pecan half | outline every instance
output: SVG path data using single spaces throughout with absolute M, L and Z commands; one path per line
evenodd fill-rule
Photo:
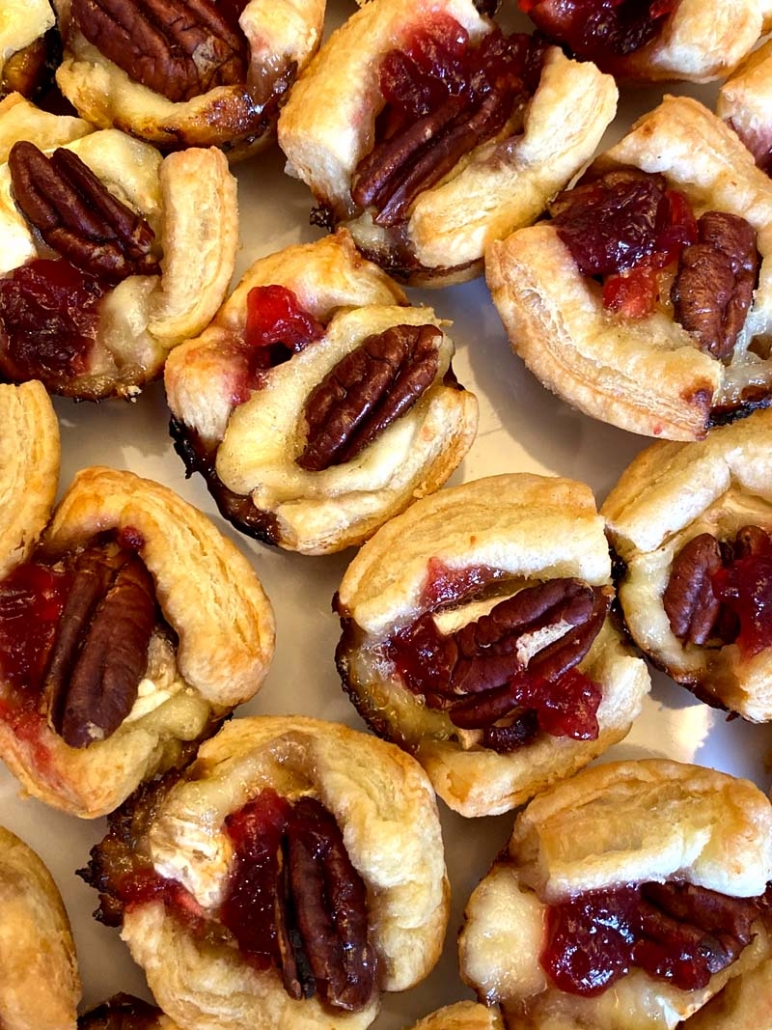
M 287 845 L 291 899 L 301 940 L 316 987 L 322 1001 L 336 1008 L 357 1012 L 366 1005 L 373 992 L 376 963 L 374 952 L 368 941 L 366 893 L 361 878 L 352 865 L 335 819 L 321 803 L 310 797 L 303 797 L 295 804 L 288 828 Z
M 86 164 L 74 152 L 61 148 L 57 149 L 50 159 L 32 143 L 21 140 L 13 146 L 9 158 L 14 198 L 22 213 L 39 232 L 46 243 L 77 267 L 98 277 L 117 282 L 131 275 L 150 275 L 160 273 L 158 261 L 151 251 L 154 235 L 146 220 L 113 196 Z
M 743 217 L 711 210 L 698 219 L 698 242 L 682 250 L 678 271 L 671 293 L 676 318 L 686 330 L 695 334 L 700 349 L 719 359 L 729 358 L 744 324 L 757 282 L 759 259 L 754 228 Z
M 115 732 L 133 706 L 140 680 L 146 666 L 149 641 L 156 624 L 156 605 L 154 587 L 148 571 L 139 558 L 114 544 L 86 548 L 74 560 L 72 583 L 45 674 L 41 705 L 53 727 L 70 747 L 82 748 Z
M 430 188 L 452 169 L 462 157 L 476 146 L 495 136 L 513 113 L 513 97 L 511 88 L 492 88 L 477 111 L 471 112 L 460 97 L 451 97 L 436 111 L 420 119 L 403 131 L 377 145 L 356 167 L 352 195 L 355 203 L 364 208 L 372 203 L 378 210 L 373 222 L 386 227 L 394 226 L 404 219 L 408 209 L 419 193 Z
M 674 634 L 684 643 L 703 645 L 712 636 L 720 614 L 721 603 L 712 590 L 711 578 L 722 566 L 721 550 L 717 540 L 711 534 L 703 533 L 691 539 L 675 557 L 668 583 L 663 594 L 663 605 Z
M 439 366 L 438 345 L 442 337 L 441 331 L 433 325 L 398 325 L 365 339 L 357 349 L 344 357 L 311 392 L 305 404 L 304 415 L 308 428 L 306 446 L 296 462 L 304 469 L 315 472 L 352 460 L 395 420 L 408 412 L 434 382 Z
M 247 42 L 237 25 L 231 24 L 220 7 L 208 0 L 72 0 L 72 17 L 86 39 L 134 80 L 174 102 L 190 100 L 216 87 L 245 83 L 249 59 Z

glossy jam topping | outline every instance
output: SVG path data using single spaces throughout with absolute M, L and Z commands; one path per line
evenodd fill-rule
M 286 287 L 280 285 L 256 286 L 250 290 L 247 299 L 247 314 L 245 342 L 249 352 L 249 365 L 253 374 L 266 370 L 284 362 L 324 335 L 324 326 L 308 312 L 301 307 L 295 294 Z
M 651 313 L 658 301 L 669 305 L 669 284 L 681 251 L 697 241 L 697 225 L 690 203 L 682 192 L 669 189 L 661 176 L 642 173 L 632 169 L 625 169 L 585 183 L 559 196 L 553 206 L 553 223 L 561 240 L 570 251 L 583 275 L 602 279 L 604 306 L 628 317 L 642 317 Z
M 677 6 L 678 0 L 518 0 L 520 9 L 529 14 L 542 30 L 560 42 L 565 43 L 574 54 L 594 61 L 602 68 L 606 68 L 610 56 L 621 57 L 635 52 L 654 40 L 660 33 L 664 20 Z
M 584 893 L 563 903 L 548 906 L 541 964 L 557 988 L 575 995 L 592 996 L 600 994 L 634 967 L 685 991 L 705 988 L 711 976 L 733 962 L 752 938 L 751 926 L 763 907 L 764 898 L 734 898 L 688 884 L 677 883 L 632 885 Z
M 772 545 L 768 538 L 765 553 L 748 555 L 735 560 L 715 573 L 711 581 L 715 595 L 738 619 L 740 628 L 735 642 L 744 656 L 749 658 L 772 645 Z
M 429 708 L 446 711 L 452 723 L 462 730 L 483 730 L 481 744 L 498 751 L 510 751 L 530 741 L 539 732 L 581 740 L 598 738 L 597 711 L 603 696 L 600 687 L 575 667 L 586 654 L 604 619 L 604 606 L 569 623 L 573 627 L 529 659 L 520 658 L 518 642 L 560 621 L 569 609 L 557 607 L 565 598 L 561 591 L 575 590 L 588 604 L 593 592 L 572 580 L 552 581 L 558 597 L 552 606 L 542 604 L 543 586 L 532 587 L 495 605 L 488 614 L 451 634 L 441 633 L 432 612 L 428 611 L 386 641 L 385 652 L 407 689 L 423 699 Z M 431 580 L 458 597 L 468 597 L 474 584 L 490 582 L 487 570 L 472 568 L 468 577 L 458 576 L 450 582 L 442 574 Z
M 3 679 L 19 692 L 15 699 L 21 709 L 35 703 L 70 585 L 71 578 L 65 571 L 34 562 L 29 562 L 18 566 L 0 583 L 0 663 Z
M 55 390 L 61 387 L 62 381 L 87 372 L 91 353 L 97 334 L 100 302 L 110 288 L 107 284 L 79 270 L 64 260 L 36 259 L 16 269 L 0 281 L 0 369 L 8 380 L 21 381 L 38 378 Z
M 448 15 L 435 14 L 430 22 L 412 33 L 401 49 L 390 51 L 383 59 L 380 74 L 380 87 L 387 106 L 378 128 L 378 136 L 390 136 L 438 109 L 452 97 L 460 98 L 467 110 L 475 109 L 495 86 L 508 85 L 513 92 L 525 89 L 533 93 L 538 83 L 543 51 L 528 35 L 520 33 L 504 36 L 497 28 L 483 36 L 479 43 L 472 45 L 466 30 Z
M 276 885 L 279 874 L 279 857 L 291 810 L 289 802 L 271 790 L 264 790 L 257 798 L 226 819 L 226 831 L 236 847 L 228 893 L 221 908 L 220 918 L 236 939 L 240 948 L 259 969 L 280 963 L 276 925 Z

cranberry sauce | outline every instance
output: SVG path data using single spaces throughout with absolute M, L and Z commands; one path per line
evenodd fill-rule
M 318 994 L 321 1001 L 335 1009 L 359 1011 L 369 1003 L 375 986 L 375 955 L 367 940 L 367 889 L 349 859 L 336 819 L 318 800 L 303 796 L 292 804 L 268 788 L 226 820 L 225 828 L 234 845 L 235 853 L 228 889 L 220 911 L 220 921 L 233 934 L 243 955 L 259 969 L 278 968 L 287 993 L 297 999 Z
M 384 651 L 409 691 L 423 698 L 428 707 L 447 712 L 452 723 L 460 729 L 481 730 L 481 745 L 499 751 L 511 751 L 531 741 L 540 732 L 582 740 L 598 738 L 597 710 L 602 699 L 602 689 L 575 667 L 588 652 L 603 623 L 609 602 L 603 594 L 574 580 L 557 580 L 528 588 L 496 604 L 487 615 L 451 634 L 441 634 L 430 610 L 387 640 Z M 565 619 L 569 627 L 560 637 L 527 659 L 519 653 L 520 640 Z M 467 599 L 475 584 L 490 582 L 496 577 L 493 569 L 469 570 L 468 578 L 456 573 L 455 586 L 461 594 L 454 600 Z M 450 582 L 439 576 L 436 583 L 445 584 L 439 594 L 446 603 L 451 593 Z
M 578 0 L 518 0 L 519 8 L 529 15 L 538 27 L 550 37 L 565 45 L 577 56 L 593 61 L 603 70 L 623 70 L 625 65 L 617 60 L 634 53 L 655 40 L 661 31 L 665 20 L 677 6 L 679 0 Z
M 295 294 L 286 287 L 280 285 L 255 286 L 248 292 L 245 342 L 249 357 L 248 364 L 252 379 L 259 378 L 259 373 L 284 362 L 324 335 L 324 326 L 301 307 Z
M 641 317 L 651 313 L 657 302 L 669 305 L 669 297 L 660 286 L 661 271 L 670 268 L 671 275 L 682 250 L 697 241 L 697 224 L 688 200 L 680 191 L 668 189 L 664 178 L 630 169 L 620 170 L 586 182 L 560 195 L 552 206 L 553 223 L 561 240 L 570 251 L 583 275 L 601 278 L 605 307 L 629 317 Z M 669 290 L 669 276 L 664 279 Z
M 472 44 L 465 29 L 451 17 L 438 13 L 406 39 L 401 49 L 390 50 L 381 61 L 379 81 L 384 105 L 376 121 L 374 149 L 361 160 L 355 171 L 352 197 L 361 208 L 374 207 L 376 223 L 386 226 L 397 225 L 406 218 L 408 208 L 419 192 L 443 178 L 468 151 L 496 136 L 537 89 L 544 52 L 543 44 L 524 34 L 505 36 L 495 27 L 476 44 Z
M 772 645 L 772 540 L 768 534 L 758 530 L 753 534 L 754 546 L 750 553 L 742 554 L 742 546 L 735 542 L 732 555 L 712 577 L 711 582 L 714 594 L 732 614 L 739 624 L 739 631 L 734 641 L 745 658 L 749 658 Z M 747 527 L 738 534 L 738 540 L 748 533 Z M 725 615 L 721 624 L 726 626 L 727 620 Z
M 0 667 L 3 679 L 13 690 L 15 706 L 18 711 L 29 710 L 35 707 L 50 652 L 52 648 L 71 582 L 71 575 L 60 566 L 55 567 L 31 561 L 17 566 L 0 584 Z
M 711 976 L 732 963 L 752 938 L 751 925 L 765 906 L 764 898 L 735 898 L 681 882 L 633 885 L 584 893 L 560 904 L 548 906 L 541 965 L 556 987 L 571 994 L 592 996 L 600 994 L 634 967 L 685 991 L 705 988 Z
M 69 379 L 87 372 L 97 333 L 100 301 L 112 287 L 63 260 L 36 259 L 18 268 L 0 280 L 0 373 L 7 381 L 20 382 L 35 378 L 39 379 L 55 392 L 65 392 Z

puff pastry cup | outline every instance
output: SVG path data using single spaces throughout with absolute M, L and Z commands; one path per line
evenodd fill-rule
M 772 169 L 772 39 L 757 49 L 739 66 L 735 72 L 720 88 L 717 101 L 716 113 L 730 125 L 751 151 L 758 165 L 769 174 Z
M 479 71 L 486 49 L 495 51 L 500 30 L 468 0 L 370 0 L 328 39 L 295 85 L 279 119 L 279 143 L 287 158 L 287 172 L 308 184 L 331 224 L 346 224 L 364 254 L 410 285 L 444 285 L 480 275 L 485 244 L 533 221 L 543 211 L 549 198 L 591 157 L 616 110 L 617 92 L 614 82 L 589 63 L 571 62 L 557 48 L 535 45 L 524 70 L 503 44 L 502 64 L 487 71 L 487 89 L 478 98 L 457 83 L 464 60 Z M 437 95 L 413 111 L 408 101 L 392 136 L 383 126 L 385 117 L 394 120 L 403 83 L 386 92 L 385 78 L 394 64 L 421 83 L 418 91 Z M 522 61 L 531 39 L 521 35 L 521 44 L 509 44 Z M 438 84 L 445 77 L 459 95 L 449 99 Z M 445 60 L 442 75 L 431 63 Z
M 192 148 L 163 158 L 155 148 L 116 130 L 94 131 L 81 119 L 46 114 L 15 94 L 0 103 L 0 240 L 0 376 L 13 383 L 39 377 L 52 392 L 85 399 L 135 395 L 144 383 L 159 376 L 169 350 L 206 326 L 224 298 L 233 272 L 238 239 L 236 183 L 220 150 Z
M 772 330 L 772 182 L 755 165 L 748 150 L 722 121 L 690 97 L 667 97 L 660 106 L 640 119 L 626 137 L 593 163 L 584 181 L 586 190 L 605 189 L 610 198 L 584 217 L 588 225 L 598 225 L 597 252 L 570 249 L 564 234 L 587 238 L 579 230 L 582 208 L 575 222 L 545 221 L 491 245 L 485 258 L 488 284 L 515 351 L 546 388 L 590 416 L 639 434 L 678 440 L 702 439 L 713 422 L 766 402 L 772 390 L 772 366 L 768 351 Z M 614 210 L 623 177 L 630 181 L 630 190 L 647 190 L 663 204 L 673 212 L 686 208 L 661 235 L 634 225 L 650 216 L 632 202 L 631 228 L 614 254 L 619 226 Z M 583 275 L 577 255 L 590 266 L 610 269 L 602 286 L 590 272 Z M 667 234 L 683 232 L 690 242 L 683 247 Z M 630 269 L 625 253 L 642 257 Z M 571 191 L 562 196 L 570 204 Z
M 335 603 L 344 630 L 335 656 L 343 683 L 360 714 L 379 733 L 411 752 L 425 768 L 438 794 L 451 808 L 468 817 L 495 814 L 511 809 L 557 780 L 568 776 L 626 735 L 650 686 L 645 664 L 631 654 L 608 612 L 611 597 L 609 553 L 602 522 L 588 486 L 569 480 L 514 473 L 475 481 L 427 497 L 381 528 L 359 552 L 344 575 Z M 583 716 L 576 724 L 549 719 L 561 711 Z
M 291 550 L 314 554 L 329 553 L 360 542 L 415 499 L 435 490 L 450 476 L 472 444 L 477 426 L 477 399 L 457 383 L 451 369 L 453 345 L 441 321 L 429 307 L 410 307 L 397 283 L 359 255 L 348 233 L 343 230 L 311 244 L 293 246 L 255 262 L 202 336 L 186 343 L 171 354 L 165 369 L 166 396 L 173 415 L 172 434 L 189 471 L 201 471 L 223 515 L 247 534 Z
M 730 980 L 754 969 L 769 957 L 772 946 L 766 888 L 772 869 L 772 809 L 767 798 L 752 783 L 701 767 L 654 759 L 614 763 L 585 770 L 535 799 L 517 818 L 509 845 L 471 896 L 459 944 L 462 976 L 488 1005 L 501 1004 L 507 1024 L 526 1030 L 671 1030 L 694 1014 Z
M 109 836 L 94 850 L 87 878 L 102 891 L 102 919 L 123 925 L 121 933 L 163 1010 L 187 1030 L 294 1030 L 366 1028 L 377 1015 L 380 992 L 405 990 L 425 977 L 439 958 L 448 918 L 448 889 L 436 803 L 430 784 L 416 762 L 394 746 L 344 726 L 294 715 L 235 719 L 201 747 L 195 762 L 179 779 L 138 796 L 112 818 Z
M 115 809 L 142 781 L 189 759 L 199 739 L 211 733 L 224 716 L 258 691 L 273 653 L 274 629 L 271 607 L 248 561 L 206 517 L 165 487 L 129 473 L 94 467 L 78 473 L 54 512 L 50 513 L 57 482 L 59 448 L 58 429 L 47 395 L 39 382 L 0 388 L 0 408 L 4 430 L 0 461 L 3 490 L 0 508 L 0 756 L 28 793 L 71 814 L 90 819 Z
M 248 0 L 237 5 L 219 4 L 214 0 L 164 0 L 163 6 L 140 0 L 53 0 L 64 45 L 64 58 L 56 73 L 59 87 L 81 116 L 101 128 L 115 127 L 165 149 L 213 145 L 222 148 L 232 162 L 254 154 L 274 141 L 278 109 L 299 69 L 303 68 L 318 46 L 323 26 L 326 0 Z
M 598 2 L 591 5 L 573 0 L 519 0 L 519 5 L 549 37 L 568 47 L 578 57 L 592 60 L 604 71 L 613 74 L 618 80 L 637 83 L 680 81 L 704 83 L 725 77 L 754 47 L 763 33 L 772 28 L 772 5 L 766 0 L 675 0 L 664 4 L 624 2 L 609 5 Z
M 46 85 L 49 74 L 49 38 L 55 23 L 54 13 L 48 0 L 5 0 L 0 13 L 0 99 L 16 90 L 28 96 L 35 94 Z
M 75 950 L 69 922 L 59 891 L 50 873 L 36 853 L 13 833 L 0 826 L 0 964 L 3 974 L 0 984 L 0 1023 L 5 1030 L 75 1030 L 77 1007 L 81 993 Z
M 772 640 L 765 611 L 770 591 L 769 535 L 772 531 L 772 467 L 768 453 L 772 438 L 772 411 L 764 409 L 737 423 L 712 430 L 706 441 L 692 444 L 657 442 L 636 456 L 602 506 L 612 544 L 625 566 L 617 589 L 628 629 L 640 648 L 659 666 L 710 704 L 726 708 L 753 722 L 772 721 Z

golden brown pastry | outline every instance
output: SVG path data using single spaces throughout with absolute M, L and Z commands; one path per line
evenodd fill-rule
M 143 384 L 159 376 L 168 352 L 183 340 L 200 332 L 208 323 L 224 297 L 233 272 L 238 237 L 236 183 L 218 149 L 188 149 L 163 158 L 155 148 L 115 130 L 92 132 L 82 120 L 44 114 L 18 97 L 8 97 L 0 106 L 0 151 L 6 160 L 0 169 L 0 372 L 8 382 L 40 378 L 50 391 L 80 398 L 136 395 Z
M 769 174 L 772 169 L 772 40 L 769 40 L 750 55 L 720 88 L 717 103 L 717 114 L 729 124 L 752 152 L 758 165 Z
M 377 1015 L 380 992 L 405 990 L 424 978 L 439 958 L 448 918 L 448 891 L 439 821 L 433 791 L 419 766 L 399 749 L 345 726 L 296 716 L 235 719 L 201 747 L 196 761 L 182 777 L 141 793 L 112 818 L 109 835 L 93 852 L 88 879 L 102 891 L 101 919 L 122 926 L 122 935 L 163 1010 L 187 1030 L 216 1026 L 222 1030 L 349 1030 L 367 1027 Z
M 769 31 L 772 12 L 768 0 L 654 0 L 642 3 L 635 0 L 623 0 L 610 3 L 600 0 L 589 3 L 584 0 L 518 0 L 519 5 L 550 38 L 567 46 L 578 58 L 592 60 L 603 70 L 626 82 L 642 83 L 679 80 L 704 83 L 724 77 L 751 51 L 764 31 Z
M 408 307 L 403 291 L 376 266 L 363 259 L 343 229 L 312 244 L 293 246 L 255 262 L 202 337 L 188 342 L 171 354 L 165 370 L 166 395 L 173 415 L 172 432 L 189 471 L 201 471 L 223 515 L 245 533 L 288 549 L 317 555 L 360 543 L 387 519 L 445 482 L 471 446 L 477 427 L 477 399 L 457 383 L 451 369 L 453 346 L 443 323 L 429 307 Z
M 730 980 L 726 986 L 688 1021 L 684 1030 L 749 1030 L 770 1030 L 772 1026 L 772 960 L 767 960 L 749 971 Z
M 132 996 L 121 993 L 112 997 L 106 1002 L 91 1010 L 78 1019 L 78 1030 L 181 1030 L 178 1026 L 157 1007 Z
M 0 511 L 0 539 L 4 547 L 0 585 L 0 756 L 28 793 L 64 811 L 89 819 L 113 810 L 142 781 L 190 758 L 199 739 L 209 734 L 234 707 L 257 693 L 272 655 L 274 634 L 272 610 L 249 563 L 209 520 L 167 488 L 129 473 L 97 467 L 80 471 L 51 516 L 50 507 L 56 487 L 58 436 L 48 399 L 39 384 L 0 387 L 0 413 L 15 449 L 0 449 L 4 501 Z
M 33 95 L 44 86 L 51 72 L 49 66 L 51 54 L 49 44 L 51 33 L 55 23 L 54 13 L 48 0 L 4 0 L 0 14 L 0 99 L 11 92 L 20 92 L 27 96 Z
M 278 109 L 299 69 L 303 68 L 320 43 L 326 0 L 251 0 L 237 4 L 224 4 L 211 0 L 168 0 L 53 0 L 65 48 L 64 59 L 57 72 L 58 86 L 80 115 L 101 128 L 114 127 L 166 149 L 213 145 L 222 148 L 233 162 L 255 153 L 274 140 Z
M 669 439 L 700 439 L 715 420 L 764 402 L 772 390 L 772 366 L 767 351 L 772 329 L 772 182 L 754 165 L 752 156 L 723 122 L 692 98 L 668 96 L 658 108 L 638 121 L 631 132 L 593 164 L 578 188 L 561 195 L 552 207 L 553 219 L 519 231 L 489 248 L 486 259 L 487 280 L 514 349 L 544 385 L 585 414 L 633 432 Z
M 0 827 L 0 989 L 0 1024 L 4 1030 L 76 1030 L 76 1011 L 81 992 L 74 945 L 68 918 L 57 887 L 49 872 L 35 852 L 11 832 Z
M 555 781 L 567 777 L 627 734 L 650 686 L 643 661 L 632 656 L 608 613 L 612 595 L 608 547 L 590 488 L 570 480 L 515 473 L 478 480 L 423 499 L 381 528 L 356 556 L 344 576 L 335 603 L 344 628 L 336 656 L 343 683 L 357 709 L 374 730 L 414 754 L 426 770 L 439 796 L 453 809 L 468 817 L 495 814 L 515 807 Z
M 752 783 L 709 769 L 662 760 L 617 762 L 588 769 L 536 798 L 517 818 L 509 846 L 470 897 L 460 941 L 461 975 L 487 1004 L 501 1004 L 508 1024 L 526 1030 L 670 1030 L 705 1005 L 730 979 L 746 974 L 772 955 L 767 887 L 772 871 L 772 806 Z
M 287 171 L 309 185 L 330 224 L 346 224 L 364 254 L 410 285 L 443 285 L 479 276 L 486 244 L 537 218 L 550 198 L 589 160 L 616 110 L 617 91 L 612 79 L 587 62 L 580 64 L 520 33 L 507 37 L 468 0 L 370 0 L 330 37 L 295 85 L 279 119 L 279 143 L 288 159 Z
M 772 591 L 772 413 L 768 408 L 736 423 L 712 430 L 706 441 L 698 443 L 655 443 L 635 458 L 601 507 L 613 546 L 626 566 L 618 592 L 627 625 L 638 646 L 658 665 L 709 703 L 731 710 L 754 722 L 772 721 L 772 626 L 766 613 Z
M 411 1030 L 504 1030 L 500 1015 L 494 1010 L 485 1006 L 471 1002 L 460 1002 L 442 1008 L 421 1020 L 413 1026 Z

